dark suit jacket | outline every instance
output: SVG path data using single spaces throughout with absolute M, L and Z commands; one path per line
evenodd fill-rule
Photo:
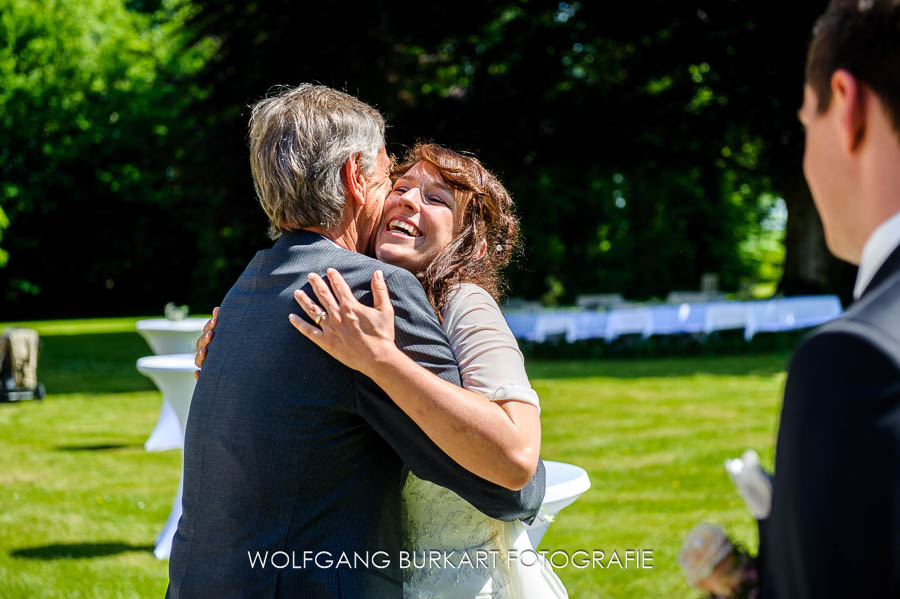
M 771 515 L 761 528 L 761 551 L 763 563 L 763 597 L 770 599 L 847 599 L 869 597 L 900 597 L 900 249 L 894 251 L 857 302 L 839 319 L 816 330 L 797 350 L 789 369 L 777 443 L 773 501 Z
M 283 234 L 272 249 L 259 252 L 224 299 L 213 345 L 194 391 L 185 437 L 183 510 L 170 557 L 169 598 L 285 597 L 322 598 L 400 597 L 401 489 L 409 469 L 422 478 L 450 488 L 488 515 L 503 520 L 528 519 L 536 513 L 545 492 L 543 463 L 528 487 L 514 493 L 467 472 L 441 451 L 372 381 L 334 360 L 290 326 L 288 313 L 301 313 L 291 294 L 297 288 L 309 289 L 306 273 L 336 267 L 359 298 L 371 305 L 370 278 L 375 269 L 383 269 L 396 313 L 396 343 L 412 358 L 442 378 L 459 384 L 458 370 L 445 337 L 418 281 L 408 272 L 340 248 L 317 234 L 302 231 Z M 353 563 L 354 553 L 370 557 L 370 567 L 337 567 L 342 553 Z M 269 554 L 269 565 L 251 567 L 250 556 Z M 320 553 L 319 566 L 303 561 L 304 551 Z

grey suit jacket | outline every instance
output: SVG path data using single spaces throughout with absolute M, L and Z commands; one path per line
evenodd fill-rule
M 293 289 L 309 287 L 306 274 L 337 267 L 360 300 L 371 305 L 370 278 L 375 269 L 383 269 L 396 313 L 396 343 L 412 358 L 442 378 L 459 384 L 458 370 L 448 343 L 418 281 L 409 272 L 343 249 L 317 234 L 301 231 L 283 234 L 271 250 L 259 251 L 223 301 L 213 344 L 194 392 L 185 436 L 183 514 L 173 543 L 167 598 L 283 597 L 324 598 L 401 597 L 399 554 L 401 547 L 400 494 L 409 469 L 422 478 L 450 488 L 488 515 L 502 520 L 531 519 L 540 506 L 544 491 L 543 463 L 529 485 L 515 493 L 469 473 L 447 456 L 369 379 L 337 362 L 291 327 L 288 313 L 301 313 L 292 296 Z

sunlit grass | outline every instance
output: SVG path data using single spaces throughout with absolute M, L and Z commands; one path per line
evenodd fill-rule
M 699 521 L 719 522 L 744 546 L 757 546 L 755 525 L 724 471 L 723 461 L 752 446 L 760 452 L 765 465 L 771 468 L 785 356 L 770 356 L 626 361 L 598 363 L 536 363 L 529 366 L 534 384 L 542 399 L 544 432 L 543 457 L 578 464 L 589 472 L 593 488 L 561 514 L 544 539 L 541 549 L 565 551 L 570 554 L 580 549 L 623 553 L 627 549 L 653 549 L 653 569 L 603 569 L 566 567 L 557 571 L 573 597 L 632 597 L 636 598 L 690 596 L 675 559 L 685 533 Z
M 756 535 L 752 520 L 724 472 L 722 461 L 750 447 L 758 448 L 767 467 L 772 465 L 775 428 L 786 355 L 713 358 L 575 362 L 530 362 L 529 371 L 543 402 L 544 458 L 579 464 L 589 472 L 593 487 L 573 505 L 563 511 L 546 536 L 540 549 L 569 551 L 653 549 L 653 569 L 577 569 L 571 566 L 558 571 L 573 598 L 693 596 L 682 580 L 675 559 L 685 532 L 699 521 L 719 521 L 740 541 L 755 548 Z M 6 599 L 124 597 L 163 597 L 167 579 L 167 564 L 152 557 L 151 547 L 167 516 L 178 481 L 181 452 L 145 453 L 142 445 L 155 423 L 161 398 L 148 379 L 135 372 L 135 360 L 150 351 L 133 330 L 134 318 L 36 323 L 44 341 L 39 374 L 50 394 L 44 401 L 0 406 L 0 597 Z

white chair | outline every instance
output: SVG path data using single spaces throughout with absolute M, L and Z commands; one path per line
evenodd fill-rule
M 692 304 L 717 301 L 725 299 L 725 294 L 717 291 L 673 291 L 668 294 L 666 299 L 667 303 L 679 304 L 686 303 Z
M 181 436 L 181 446 L 183 446 L 184 433 L 195 382 L 194 375 L 195 368 L 193 354 L 177 354 L 152 356 L 140 358 L 137 362 L 137 370 L 151 379 L 161 392 L 165 401 L 169 403 L 175 415 Z M 162 530 L 156 538 L 154 554 L 158 559 L 166 559 L 170 556 L 172 542 L 182 510 L 183 474 L 183 463 L 181 477 L 170 514 Z
M 528 535 L 533 547 L 537 548 L 545 533 L 560 511 L 570 505 L 590 488 L 590 480 L 587 473 L 583 468 L 570 464 L 552 461 L 545 461 L 546 477 L 546 489 L 544 499 L 537 517 L 532 525 L 528 527 Z
M 513 297 L 507 299 L 500 307 L 504 312 L 508 310 L 513 311 L 513 310 L 522 311 L 538 311 L 543 307 L 539 301 L 532 301 L 517 297 Z
M 575 304 L 579 307 L 589 309 L 602 309 L 611 308 L 624 303 L 624 299 L 622 295 L 617 293 L 611 293 L 607 294 L 585 294 L 576 296 Z

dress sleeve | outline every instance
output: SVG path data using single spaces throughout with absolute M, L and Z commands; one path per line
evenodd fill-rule
M 499 520 L 510 521 L 520 519 L 531 522 L 542 503 L 546 486 L 543 462 L 539 461 L 535 475 L 525 487 L 517 491 L 507 489 L 483 479 L 466 470 L 445 453 L 370 379 L 357 371 L 352 371 L 355 380 L 356 403 L 358 412 L 390 446 L 412 472 L 422 479 L 447 488 L 455 492 L 484 514 Z M 454 356 L 422 287 L 413 275 L 400 268 L 385 276 L 395 313 L 396 341 L 399 348 L 432 373 L 454 383 L 459 381 Z
M 443 313 L 443 326 L 458 364 L 463 387 L 487 397 L 493 401 L 515 400 L 533 404 L 540 410 L 539 398 L 531 385 L 525 370 L 523 356 L 513 335 L 498 305 L 486 290 L 474 284 L 462 284 L 450 299 Z

